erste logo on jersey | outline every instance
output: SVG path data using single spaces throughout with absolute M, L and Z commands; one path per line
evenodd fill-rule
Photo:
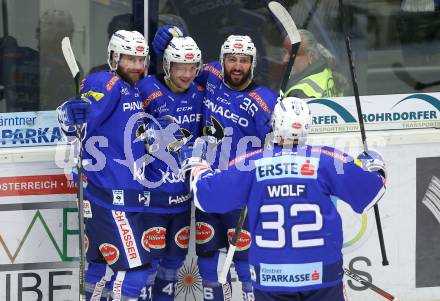
M 199 244 L 203 244 L 208 242 L 214 237 L 214 233 L 215 233 L 214 229 L 210 224 L 202 222 L 197 222 L 196 225 L 196 243 Z
M 184 226 L 186 227 L 181 228 L 175 235 L 174 239 L 176 243 L 180 248 L 187 249 L 189 245 L 190 233 L 190 227 L 188 226 Z
M 111 265 L 115 263 L 119 258 L 120 253 L 119 252 L 118 248 L 114 245 L 109 243 L 104 243 L 99 246 L 99 250 L 107 263 L 107 264 Z
M 251 236 L 249 232 L 243 229 L 242 229 L 236 243 L 236 249 L 237 251 L 241 251 L 249 249 L 251 244 Z M 227 233 L 228 239 L 230 245 L 235 234 L 235 229 L 228 229 Z
M 165 248 L 166 244 L 166 228 L 162 227 L 153 227 L 143 232 L 142 239 L 142 244 L 145 250 L 150 251 L 150 249 L 161 249 Z
M 286 156 L 263 158 L 255 161 L 257 181 L 272 179 L 289 178 L 295 178 L 316 179 L 319 165 L 319 158 L 314 158 L 294 155 L 292 156 Z

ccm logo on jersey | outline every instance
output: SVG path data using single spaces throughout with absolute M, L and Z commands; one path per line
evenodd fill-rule
M 319 164 L 319 158 L 313 158 L 298 156 L 280 156 L 282 157 L 267 158 L 263 158 L 255 162 L 256 167 L 256 173 L 257 181 L 267 180 L 268 179 L 291 178 L 296 178 L 317 179 L 317 171 Z
M 197 222 L 196 225 L 196 242 L 197 244 L 201 244 L 209 242 L 214 236 L 215 231 L 213 227 L 209 224 L 202 222 Z
M 176 243 L 179 247 L 184 249 L 188 248 L 189 244 L 190 232 L 190 227 L 188 226 L 184 226 L 186 227 L 181 228 L 176 234 L 174 238 Z
M 144 231 L 142 238 L 142 243 L 145 250 L 150 251 L 150 247 L 152 249 L 161 249 L 165 248 L 166 244 L 166 229 L 163 227 L 154 227 Z
M 245 230 L 242 229 L 236 243 L 236 250 L 238 251 L 248 250 L 251 244 L 251 236 L 249 232 Z M 235 234 L 235 229 L 228 229 L 227 234 L 229 243 L 231 243 L 233 238 Z
M 119 251 L 117 247 L 112 244 L 106 243 L 104 243 L 99 246 L 99 249 L 107 264 L 111 265 L 115 263 L 119 258 Z
M 132 111 L 134 110 L 139 111 L 143 110 L 143 106 L 142 102 L 138 101 L 139 102 L 131 102 L 123 103 L 123 111 Z

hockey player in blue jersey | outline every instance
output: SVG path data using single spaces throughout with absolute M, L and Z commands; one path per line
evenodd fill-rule
M 105 288 L 110 288 L 113 300 L 137 300 L 143 287 L 148 284 L 147 292 L 151 290 L 155 274 L 155 269 L 148 250 L 143 245 L 144 220 L 142 214 L 144 207 L 143 198 L 145 189 L 140 180 L 136 178 L 135 161 L 145 156 L 145 147 L 143 142 L 139 140 L 139 133 L 143 126 L 142 113 L 142 100 L 138 88 L 134 85 L 143 75 L 148 64 L 148 45 L 140 32 L 120 30 L 111 37 L 108 47 L 108 63 L 111 71 L 102 71 L 91 75 L 83 81 L 81 91 L 82 99 L 71 99 L 58 108 L 61 126 L 66 134 L 74 134 L 77 126 L 85 125 L 84 148 L 83 154 L 84 162 L 84 200 L 86 235 L 85 239 L 88 268 L 86 274 L 86 282 L 87 300 L 107 300 L 108 293 Z
M 200 84 L 206 88 L 206 95 L 204 100 L 203 135 L 208 136 L 211 143 L 208 152 L 208 160 L 213 162 L 213 168 L 226 169 L 231 158 L 244 153 L 249 150 L 261 147 L 265 140 L 266 134 L 271 131 L 270 124 L 270 116 L 276 101 L 276 96 L 272 91 L 265 87 L 257 85 L 253 80 L 257 59 L 257 52 L 253 42 L 249 36 L 231 35 L 226 40 L 221 47 L 220 62 L 213 62 L 205 65 L 196 80 Z M 206 213 L 196 209 L 196 247 L 198 258 L 198 266 L 203 282 L 204 300 L 228 300 L 231 295 L 231 283 L 220 284 L 218 280 L 221 264 L 224 259 L 228 242 L 233 236 L 240 210 L 236 210 L 222 214 Z M 240 243 L 234 257 L 235 268 L 242 284 L 243 296 L 244 300 L 252 300 L 252 286 L 247 259 L 248 251 L 251 241 L 246 222 L 239 239 Z M 164 26 L 158 30 L 153 42 L 153 47 L 156 52 L 162 52 L 172 35 L 182 31 L 170 26 Z
M 173 169 L 174 161 L 179 162 L 177 152 L 185 143 L 193 142 L 199 135 L 202 118 L 202 103 L 205 89 L 193 82 L 201 67 L 201 52 L 194 40 L 190 37 L 174 37 L 170 42 L 164 52 L 163 59 L 163 66 L 164 74 L 151 75 L 139 81 L 137 85 L 141 93 L 145 112 L 149 115 L 146 117 L 147 149 L 152 159 L 145 169 L 145 175 L 151 185 L 156 187 L 149 192 L 150 201 L 144 208 L 146 222 L 148 226 L 145 230 L 144 244 L 152 245 L 150 253 L 159 263 L 158 270 L 153 288 L 153 299 L 156 301 L 173 300 L 178 271 L 183 264 L 188 250 L 190 229 L 191 199 L 190 191 L 183 178 L 178 175 L 178 168 Z M 160 130 L 173 121 L 176 125 L 177 130 L 174 134 L 175 140 L 168 141 L 166 145 L 160 145 L 164 139 L 160 139 L 159 135 L 165 135 L 165 129 Z M 170 153 L 167 157 L 163 156 L 160 152 Z
M 193 158 L 185 160 L 181 170 L 192 170 L 191 185 L 196 206 L 202 211 L 224 213 L 247 205 L 252 243 L 250 249 L 249 260 L 254 288 L 255 300 L 344 301 L 342 247 L 343 240 L 341 219 L 331 198 L 335 196 L 349 204 L 355 212 L 361 213 L 372 207 L 381 197 L 385 190 L 385 165 L 381 156 L 376 152 L 372 151 L 355 159 L 345 153 L 331 147 L 306 145 L 305 141 L 311 124 L 309 107 L 302 99 L 287 97 L 277 104 L 272 117 L 273 135 L 273 145 L 250 152 L 243 156 L 231 161 L 229 169 L 216 173 Z M 250 160 L 252 168 L 244 171 L 240 168 L 244 159 Z

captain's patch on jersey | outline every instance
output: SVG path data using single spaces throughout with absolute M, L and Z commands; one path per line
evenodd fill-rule
M 269 157 L 260 159 L 255 161 L 257 182 L 270 179 L 291 178 L 295 178 L 316 179 L 319 165 L 319 158 L 315 158 L 299 156 L 283 156 L 279 157 Z
M 261 286 L 282 287 L 297 287 L 321 284 L 322 282 L 322 262 L 314 262 L 316 263 L 294 264 L 260 264 L 259 277 Z

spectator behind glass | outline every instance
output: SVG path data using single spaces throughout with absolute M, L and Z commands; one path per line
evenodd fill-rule
M 336 59 L 330 51 L 318 42 L 310 31 L 300 29 L 301 43 L 295 61 L 287 87 L 287 91 L 285 91 L 285 96 L 292 96 L 302 98 L 314 98 L 342 96 L 347 86 L 347 81 L 343 76 L 334 70 L 336 65 Z M 291 44 L 289 37 L 286 37 L 284 41 L 283 46 L 286 52 L 283 58 L 284 63 L 287 63 L 290 56 Z
M 39 109 L 43 111 L 46 110 L 54 110 L 66 99 L 75 94 L 75 89 L 72 83 L 72 76 L 62 53 L 61 46 L 61 40 L 66 36 L 72 39 L 74 30 L 73 20 L 71 14 L 65 11 L 56 9 L 49 9 L 41 15 L 36 32 L 36 37 L 38 41 L 38 47 L 40 54 L 40 102 Z
M 109 41 L 115 31 L 122 30 L 132 31 L 136 29 L 134 29 L 134 19 L 132 14 L 128 13 L 127 14 L 123 14 L 117 15 L 114 16 L 109 23 L 107 29 L 108 37 Z M 106 62 L 101 65 L 96 66 L 91 68 L 88 74 L 90 74 L 105 70 L 109 71 L 109 67 L 107 62 Z
M 432 66 L 440 64 L 440 0 L 401 0 L 400 14 L 398 22 L 398 29 L 402 50 L 404 65 L 409 66 Z
M 39 90 L 39 55 L 37 51 L 28 47 L 20 47 L 14 37 L 6 35 L 0 39 L 0 112 L 31 111 L 38 110 Z

